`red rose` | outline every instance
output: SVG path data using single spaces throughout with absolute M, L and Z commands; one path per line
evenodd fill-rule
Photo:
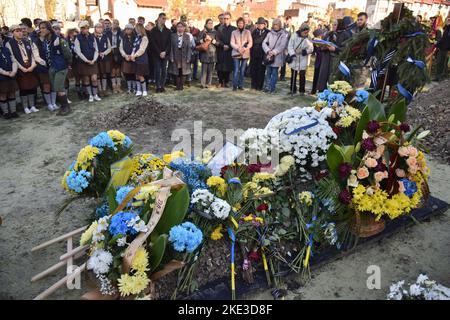
M 268 210 L 268 206 L 269 208 L 268 204 L 264 203 L 260 204 L 259 206 L 257 206 L 256 210 L 259 211 L 259 212 Z

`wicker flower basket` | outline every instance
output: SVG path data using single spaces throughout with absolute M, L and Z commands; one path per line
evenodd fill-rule
M 418 206 L 418 208 L 421 208 L 425 206 L 425 205 L 428 201 L 430 195 L 430 191 L 429 186 L 426 179 L 423 179 L 421 186 L 422 197 Z
M 377 234 L 381 232 L 385 229 L 385 221 L 382 219 L 376 221 L 374 215 L 370 213 L 360 212 L 356 210 L 354 217 L 350 220 L 349 224 L 350 230 L 353 233 L 357 236 L 363 238 L 370 237 Z

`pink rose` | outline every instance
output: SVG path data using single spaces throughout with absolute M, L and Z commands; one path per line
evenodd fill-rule
M 399 192 L 403 193 L 405 192 L 405 188 L 403 183 L 402 181 L 398 181 L 399 187 Z
M 376 172 L 374 175 L 375 180 L 378 182 L 382 181 L 383 179 L 387 178 L 387 172 L 385 171 L 381 172 Z
M 409 146 L 407 147 L 408 151 L 408 155 L 411 157 L 417 157 L 418 153 L 418 151 L 415 147 L 411 146 Z
M 408 168 L 408 172 L 412 174 L 413 175 L 415 175 L 416 174 L 418 170 L 418 166 L 416 164 L 415 166 L 411 166 Z
M 357 176 L 359 180 L 364 179 L 368 177 L 369 176 L 369 172 L 368 170 L 365 166 L 360 168 L 357 171 Z
M 402 157 L 404 157 L 408 156 L 409 152 L 407 147 L 400 147 L 398 150 L 398 154 Z
M 405 171 L 403 169 L 397 168 L 395 171 L 396 175 L 401 178 L 405 177 L 406 175 Z
M 377 161 L 373 158 L 367 158 L 365 161 L 365 165 L 370 168 L 373 168 L 377 166 Z
M 417 159 L 414 157 L 408 157 L 408 160 L 407 158 L 406 162 L 409 167 L 413 167 L 417 166 Z

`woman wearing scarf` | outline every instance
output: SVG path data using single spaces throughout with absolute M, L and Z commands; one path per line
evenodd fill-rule
M 149 61 L 147 53 L 148 42 L 149 43 L 146 31 L 142 24 L 136 24 L 135 28 L 136 36 L 133 43 L 133 48 L 132 53 L 130 57 L 131 61 L 135 63 L 136 87 L 136 96 L 147 96 L 147 84 L 145 79 L 149 74 Z
M 250 50 L 253 45 L 253 41 L 252 39 L 251 32 L 245 28 L 245 23 L 244 18 L 240 17 L 237 21 L 237 29 L 232 32 L 230 44 L 233 49 L 232 51 L 233 63 L 234 68 L 233 71 L 233 91 L 239 90 L 243 90 L 245 71 L 250 54 Z
M 66 115 L 71 112 L 66 92 L 65 81 L 67 77 L 68 69 L 72 59 L 71 52 L 69 45 L 64 38 L 56 34 L 49 22 L 44 21 L 39 24 L 40 30 L 40 37 L 45 45 L 45 50 L 46 64 L 48 67 L 49 77 L 51 84 L 52 90 L 56 93 L 58 101 L 61 105 L 61 109 L 58 113 L 58 115 Z
M 266 22 L 264 18 L 260 17 L 257 21 L 255 30 L 253 30 L 252 35 L 253 46 L 250 50 L 250 64 L 251 84 L 251 88 L 255 90 L 261 91 L 263 89 L 266 66 L 263 63 L 264 51 L 262 47 L 262 44 L 269 31 L 266 27 Z
M 37 67 L 35 58 L 38 54 L 37 46 L 28 39 L 23 36 L 22 28 L 18 25 L 14 25 L 10 28 L 14 36 L 7 42 L 6 46 L 12 54 L 12 57 L 15 63 L 17 63 L 18 69 L 17 79 L 23 108 L 26 114 L 39 111 L 35 106 L 35 98 L 39 81 L 33 70 Z
M 89 96 L 89 102 L 98 101 L 102 101 L 97 92 L 98 84 L 97 76 L 98 74 L 98 68 L 97 61 L 99 54 L 97 43 L 94 35 L 89 32 L 89 24 L 86 20 L 79 23 L 80 33 L 76 36 L 74 51 L 79 58 L 78 71 L 82 78 L 83 87 L 84 87 Z
M 19 117 L 16 111 L 16 99 L 15 95 L 18 88 L 16 80 L 16 76 L 18 68 L 17 63 L 13 58 L 10 49 L 9 49 L 3 45 L 3 41 L 0 37 L 0 108 L 5 119 L 10 119 Z
M 108 76 L 111 72 L 111 56 L 112 48 L 110 40 L 108 36 L 104 31 L 103 25 L 100 23 L 95 24 L 94 32 L 95 38 L 97 45 L 99 54 L 98 61 L 99 79 L 100 77 L 99 88 L 99 92 L 103 92 L 107 90 L 107 80 Z
M 177 23 L 177 32 L 171 35 L 171 43 L 169 59 L 170 59 L 169 72 L 176 77 L 176 90 L 183 90 L 183 86 L 186 76 L 191 73 L 191 62 L 192 48 L 190 39 L 189 35 L 185 33 L 186 25 L 182 22 Z
M 264 51 L 267 59 L 272 62 L 266 66 L 266 76 L 265 80 L 266 86 L 264 91 L 268 92 L 273 94 L 275 92 L 278 76 L 278 71 L 280 67 L 284 64 L 284 51 L 287 45 L 288 38 L 288 34 L 282 29 L 282 24 L 280 19 L 274 19 L 272 23 L 272 29 L 267 35 L 262 45 Z
M 308 38 L 309 30 L 309 26 L 304 23 L 296 33 L 292 35 L 289 41 L 288 48 L 288 53 L 292 60 L 289 65 L 292 70 L 291 75 L 290 94 L 295 94 L 297 91 L 297 76 L 299 76 L 299 91 L 300 95 L 305 95 L 306 71 L 309 65 L 310 61 L 310 55 L 314 52 L 314 47 L 312 43 Z
M 199 37 L 198 47 L 203 47 L 203 44 L 207 44 L 207 49 L 200 51 L 200 61 L 202 65 L 201 78 L 201 84 L 202 88 L 207 88 L 212 85 L 212 78 L 215 64 L 217 60 L 216 55 L 216 31 L 214 28 L 212 19 L 207 19 L 206 21 L 204 30 L 200 32 Z
M 132 93 L 136 87 L 135 74 L 136 70 L 135 69 L 135 65 L 131 59 L 131 56 L 133 52 L 133 46 L 135 39 L 134 28 L 132 24 L 127 24 L 125 27 L 124 32 L 120 41 L 119 50 L 123 59 L 121 69 L 127 82 L 128 94 Z

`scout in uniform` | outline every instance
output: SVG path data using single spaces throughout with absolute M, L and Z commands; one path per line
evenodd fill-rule
M 112 49 L 110 40 L 107 34 L 102 31 L 104 31 L 103 26 L 100 22 L 95 25 L 94 33 L 99 53 L 98 61 L 99 77 L 99 91 L 101 92 L 107 90 L 107 80 L 108 76 L 111 72 L 111 55 Z
M 121 36 L 122 33 L 119 26 L 119 22 L 116 18 L 113 21 L 111 30 L 108 33 L 111 43 L 112 50 L 111 69 L 111 79 L 113 91 L 115 93 L 122 93 L 121 86 L 121 72 L 122 56 L 119 49 L 120 46 Z
M 17 63 L 13 59 L 11 52 L 8 48 L 4 46 L 1 37 L 0 40 L 0 107 L 4 118 L 7 119 L 17 118 L 18 116 L 16 109 L 16 100 L 15 95 L 18 88 L 16 80 L 16 76 L 18 68 Z
M 135 66 L 136 84 L 136 96 L 147 96 L 147 85 L 145 77 L 149 75 L 149 62 L 147 53 L 148 39 L 145 28 L 142 24 L 136 24 L 135 28 L 136 36 L 133 45 L 133 50 L 130 59 L 134 62 Z
M 122 73 L 124 74 L 127 84 L 128 89 L 127 93 L 133 93 L 135 86 L 135 65 L 131 59 L 131 55 L 133 54 L 133 47 L 135 39 L 134 28 L 132 24 L 127 24 L 124 29 L 124 33 L 121 39 L 119 49 L 121 54 L 123 58 L 122 67 Z

